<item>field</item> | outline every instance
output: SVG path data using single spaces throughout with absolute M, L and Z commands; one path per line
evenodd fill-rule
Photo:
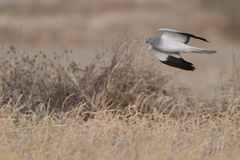
M 133 8 L 138 15 L 144 15 L 146 10 L 156 14 L 159 7 L 163 7 L 163 13 L 169 13 L 165 6 L 171 6 L 175 2 L 149 3 L 147 6 L 145 1 L 137 2 L 115 2 L 104 0 L 105 3 L 97 3 L 89 8 L 88 2 L 78 1 L 71 5 L 62 0 L 59 5 L 56 0 L 51 3 L 26 3 L 14 2 L 5 5 L 0 12 L 5 14 L 0 22 L 5 25 L 0 33 L 2 37 L 2 46 L 0 64 L 0 150 L 0 160 L 31 159 L 54 159 L 58 160 L 67 159 L 131 159 L 168 160 L 174 159 L 193 160 L 213 160 L 238 159 L 240 147 L 240 67 L 238 63 L 239 55 L 239 38 L 232 30 L 238 29 L 239 25 L 236 20 L 239 12 L 229 9 L 233 4 L 226 6 L 224 1 L 216 5 L 206 1 L 188 4 L 191 6 L 202 5 L 195 9 L 205 14 L 199 14 L 196 21 L 190 17 L 185 18 L 192 21 L 189 28 L 190 32 L 195 31 L 211 40 L 211 44 L 202 44 L 193 40 L 190 45 L 219 50 L 215 55 L 184 55 L 185 59 L 191 61 L 196 66 L 197 70 L 193 72 L 182 71 L 163 65 L 146 53 L 148 45 L 144 43 L 146 38 L 159 33 L 152 31 L 159 26 L 146 16 L 142 17 L 152 25 L 144 25 L 137 29 L 132 29 L 141 23 L 140 18 L 136 18 L 136 24 L 130 21 L 132 14 L 126 19 L 121 16 L 115 21 L 111 13 L 118 15 L 123 8 L 126 15 Z M 224 18 L 223 13 L 234 14 L 231 20 L 225 19 L 228 25 L 221 26 L 217 22 L 208 24 L 216 14 Z M 62 33 L 65 22 L 61 17 L 69 17 L 71 32 Z M 168 21 L 161 17 L 167 27 L 180 30 L 173 25 L 179 23 L 177 16 L 173 21 Z M 88 23 L 94 25 L 89 28 L 77 20 L 77 15 L 90 19 Z M 93 20 L 97 16 L 110 19 L 114 21 L 102 21 L 97 23 Z M 120 19 L 123 21 L 122 26 L 114 30 L 115 22 Z M 176 12 L 185 15 L 184 6 L 179 6 Z M 225 5 L 225 10 L 220 15 L 217 8 Z M 95 37 L 96 32 L 110 32 L 105 35 Z M 32 18 L 37 18 L 41 23 L 30 23 Z M 78 22 L 82 28 L 84 32 L 77 31 Z M 20 26 L 20 22 L 26 22 L 30 25 Z M 12 22 L 7 24 L 3 23 L 4 18 Z M 184 29 L 184 23 L 178 27 Z M 103 31 L 100 27 L 108 27 Z M 203 19 L 206 13 L 210 15 Z M 221 32 L 229 30 L 228 34 Z M 110 4 L 105 9 L 105 4 Z M 55 19 L 53 24 L 50 19 Z M 45 24 L 46 30 L 42 30 Z M 99 29 L 94 31 L 90 28 Z M 128 29 L 124 28 L 129 24 Z

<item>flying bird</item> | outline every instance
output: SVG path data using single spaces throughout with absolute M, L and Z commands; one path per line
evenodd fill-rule
M 183 33 L 175 30 L 163 28 L 157 30 L 161 32 L 163 32 L 162 36 L 153 36 L 147 39 L 146 43 L 152 44 L 150 45 L 152 46 L 148 47 L 148 52 L 160 61 L 165 64 L 174 67 L 179 68 L 185 70 L 192 71 L 196 70 L 192 63 L 188 62 L 183 59 L 179 53 L 179 52 L 186 53 L 197 53 L 212 54 L 216 52 L 215 50 L 211 50 L 199 48 L 188 46 L 189 43 L 191 38 L 194 38 L 199 39 L 206 42 L 210 42 L 209 41 L 203 38 L 187 33 Z

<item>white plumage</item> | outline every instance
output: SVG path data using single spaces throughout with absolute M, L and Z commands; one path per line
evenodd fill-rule
M 188 46 L 189 43 L 191 38 L 194 38 L 202 40 L 208 42 L 206 39 L 187 33 L 183 33 L 175 30 L 163 28 L 157 30 L 160 31 L 164 34 L 161 36 L 153 36 L 149 38 L 148 38 L 146 42 L 151 44 L 151 45 L 148 49 L 149 53 L 155 57 L 163 63 L 171 66 L 174 67 L 186 70 L 194 70 L 193 64 L 184 60 L 178 52 L 187 53 L 193 52 L 191 53 L 199 53 L 212 54 L 216 52 L 217 51 L 199 48 Z

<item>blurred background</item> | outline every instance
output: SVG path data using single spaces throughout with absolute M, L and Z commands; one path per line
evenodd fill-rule
M 39 1 L 25 0 L 0 0 L 0 43 L 1 51 L 7 51 L 12 45 L 16 48 L 18 52 L 26 52 L 30 54 L 35 54 L 41 51 L 50 54 L 53 52 L 62 53 L 66 50 L 73 50 L 72 58 L 83 67 L 92 60 L 96 52 L 112 47 L 112 42 L 117 38 L 119 34 L 128 33 L 132 33 L 136 35 L 133 40 L 142 42 L 142 51 L 146 53 L 145 58 L 155 65 L 159 65 L 159 69 L 175 75 L 172 80 L 184 86 L 186 85 L 194 89 L 194 93 L 204 98 L 214 95 L 215 88 L 219 83 L 223 83 L 234 75 L 233 56 L 235 53 L 235 61 L 238 62 L 240 50 L 240 0 L 234 0 L 175 0 L 96 0 L 43 0 Z M 196 35 L 208 39 L 210 43 L 192 39 L 189 45 L 197 47 L 217 50 L 217 54 L 211 55 L 189 54 L 182 54 L 183 58 L 188 61 L 193 63 L 197 69 L 193 72 L 188 72 L 166 66 L 162 64 L 148 54 L 147 49 L 149 45 L 145 43 L 146 38 L 155 35 L 162 35 L 156 30 L 159 28 L 168 28 Z M 239 67 L 237 63 L 235 67 Z

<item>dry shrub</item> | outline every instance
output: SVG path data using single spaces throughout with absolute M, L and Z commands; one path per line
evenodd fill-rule
M 232 78 L 224 82 L 220 83 L 218 83 L 218 86 L 215 90 L 215 99 L 213 102 L 215 106 L 216 104 L 217 109 L 221 112 L 226 111 L 231 104 L 239 97 L 240 97 L 240 77 L 239 70 L 237 66 L 237 62 L 235 57 L 235 53 L 233 53 L 232 56 L 233 67 L 232 68 Z
M 30 108 L 34 110 L 40 104 L 50 105 L 50 110 L 59 109 L 57 110 L 66 111 L 80 104 L 85 104 L 85 110 L 97 111 L 105 107 L 113 109 L 122 110 L 130 104 L 134 104 L 138 95 L 142 94 L 147 97 L 151 97 L 152 101 L 147 107 L 151 106 L 155 103 L 155 99 L 166 94 L 164 86 L 170 76 L 164 75 L 152 65 L 145 62 L 141 50 L 141 42 L 134 40 L 135 35 L 126 33 L 118 36 L 111 49 L 99 52 L 91 63 L 82 70 L 74 60 L 67 65 L 63 65 L 62 60 L 66 57 L 70 59 L 71 53 L 66 51 L 63 57 L 59 57 L 55 52 L 53 58 L 49 58 L 46 53 L 40 53 L 31 58 L 25 53 L 20 54 L 16 52 L 14 47 L 11 47 L 10 51 L 4 52 L 1 57 L 1 86 L 2 104 L 7 104 L 11 99 L 11 103 L 22 107 L 23 111 Z M 149 111 L 149 109 L 144 110 Z

